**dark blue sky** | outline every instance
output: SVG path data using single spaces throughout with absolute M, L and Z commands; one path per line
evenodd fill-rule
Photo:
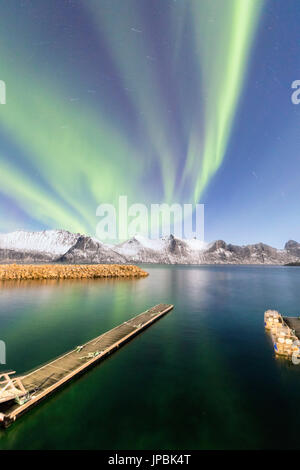
M 7 89 L 7 105 L 0 105 L 0 230 L 62 228 L 94 234 L 97 222 L 96 207 L 101 203 L 116 203 L 119 195 L 128 195 L 129 201 L 146 203 L 179 202 L 205 202 L 206 241 L 221 238 L 233 243 L 251 243 L 261 241 L 280 247 L 290 238 L 299 239 L 300 106 L 291 104 L 292 82 L 300 78 L 300 6 L 298 0 L 150 0 L 13 0 L 0 2 L 0 46 L 1 62 L 0 79 L 5 81 Z
M 230 142 L 221 168 L 211 182 L 205 194 L 207 235 L 211 233 L 210 237 L 217 233 L 223 238 L 238 242 L 253 242 L 261 240 L 280 247 L 289 238 L 299 239 L 299 211 L 300 191 L 299 180 L 300 158 L 300 106 L 293 105 L 291 101 L 291 83 L 299 77 L 300 47 L 299 23 L 300 19 L 300 5 L 296 2 L 275 0 L 267 3 L 258 29 L 245 85 L 240 101 Z

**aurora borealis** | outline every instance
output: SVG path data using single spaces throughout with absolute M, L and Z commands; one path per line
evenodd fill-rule
M 233 242 L 263 241 L 279 245 L 288 238 L 297 238 L 296 221 L 278 224 L 278 210 L 283 213 L 283 221 L 294 213 L 297 196 L 296 174 L 291 169 L 297 158 L 298 146 L 299 110 L 290 102 L 290 84 L 297 78 L 300 48 L 295 40 L 298 34 L 296 1 L 288 0 L 294 11 L 286 11 L 281 0 L 100 0 L 13 0 L 0 2 L 0 80 L 6 81 L 7 103 L 0 106 L 0 230 L 61 228 L 94 235 L 97 222 L 96 209 L 100 203 L 116 204 L 120 195 L 127 195 L 130 203 L 206 203 L 206 235 L 208 239 L 225 238 Z M 261 224 L 266 211 L 270 217 L 267 223 Z
M 194 29 L 200 52 L 199 72 L 203 77 L 203 86 L 206 98 L 204 128 L 203 147 L 202 152 L 197 149 L 197 136 L 191 136 L 191 142 L 196 142 L 196 151 L 192 148 L 188 155 L 195 162 L 190 165 L 197 173 L 195 185 L 195 199 L 198 200 L 209 183 L 210 179 L 221 164 L 225 154 L 232 127 L 238 101 L 241 91 L 248 61 L 248 57 L 259 15 L 263 2 L 256 2 L 252 0 L 235 0 L 227 4 L 223 2 L 204 2 L 200 10 L 197 2 L 193 2 Z M 209 22 L 213 22 L 216 33 L 213 36 Z M 199 170 L 199 158 L 200 154 L 202 162 Z M 201 9 L 205 8 L 204 15 Z M 227 45 L 221 48 L 220 44 Z M 220 77 L 223 84 L 220 86 Z

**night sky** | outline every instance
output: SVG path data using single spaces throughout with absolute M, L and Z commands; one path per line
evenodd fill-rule
M 229 242 L 243 244 L 261 241 L 280 247 L 290 238 L 300 240 L 299 224 L 300 166 L 300 107 L 291 103 L 291 83 L 300 78 L 300 0 L 1 0 L 0 5 L 0 80 L 6 81 L 7 105 L 0 105 L 0 230 L 5 232 L 23 228 L 29 230 L 59 228 L 95 235 L 97 221 L 96 208 L 101 203 L 117 203 L 119 195 L 127 195 L 130 203 L 205 203 L 205 237 L 207 241 L 222 238 Z

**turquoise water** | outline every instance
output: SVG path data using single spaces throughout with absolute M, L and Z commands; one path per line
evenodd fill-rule
M 138 280 L 111 280 L 5 283 L 0 286 L 0 337 L 7 345 L 7 368 L 22 373 L 82 343 L 158 303 L 174 303 L 174 310 L 105 361 L 34 409 L 5 431 L 0 431 L 0 449 L 214 449 L 237 448 L 299 448 L 300 393 L 300 368 L 275 359 L 269 337 L 264 331 L 263 314 L 265 309 L 274 308 L 293 316 L 300 314 L 300 268 L 219 266 L 212 267 L 162 266 L 147 266 L 150 277 Z

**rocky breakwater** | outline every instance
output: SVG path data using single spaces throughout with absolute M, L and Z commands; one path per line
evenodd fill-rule
M 148 276 L 147 272 L 136 266 L 132 265 L 118 265 L 114 264 L 108 265 L 27 265 L 9 264 L 9 265 L 0 265 L 0 280 L 4 281 L 11 280 L 26 280 L 59 279 L 82 279 L 105 278 L 139 278 Z

